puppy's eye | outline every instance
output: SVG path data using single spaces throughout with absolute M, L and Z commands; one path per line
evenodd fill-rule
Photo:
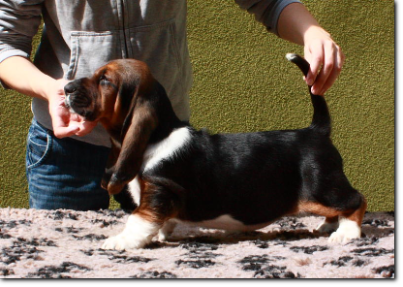
M 99 79 L 99 83 L 101 84 L 109 82 L 108 81 L 108 80 L 105 75 L 102 75 Z

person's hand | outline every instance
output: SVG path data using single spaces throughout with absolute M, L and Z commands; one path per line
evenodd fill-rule
M 52 124 L 54 135 L 59 138 L 62 138 L 72 136 L 72 135 L 83 136 L 91 132 L 93 128 L 97 125 L 97 122 L 84 121 L 86 120 L 77 114 L 71 112 L 65 105 L 65 99 L 64 86 L 69 82 L 63 79 L 59 79 L 54 81 L 48 85 L 47 93 L 47 97 L 49 104 L 49 112 L 51 116 L 52 120 Z
M 294 43 L 304 46 L 304 57 L 310 64 L 310 71 L 305 79 L 307 84 L 311 86 L 311 93 L 318 95 L 323 95 L 332 85 L 340 74 L 345 58 L 340 48 L 331 37 L 330 34 L 323 29 L 305 7 L 302 3 L 291 3 L 282 10 L 278 22 L 278 32 L 280 37 Z
M 319 27 L 314 27 L 307 32 L 304 38 L 304 57 L 310 64 L 310 70 L 305 80 L 308 85 L 311 86 L 311 92 L 316 95 L 322 95 L 333 85 L 340 73 L 344 63 L 345 57 L 341 49 L 333 40 L 328 33 Z
M 19 56 L 13 56 L 6 59 L 0 63 L 0 71 L 1 79 L 6 86 L 26 95 L 48 101 L 49 105 L 49 112 L 52 120 L 52 124 L 55 136 L 59 138 L 68 137 L 73 135 L 82 136 L 88 134 L 98 123 L 86 121 L 80 116 L 71 112 L 65 105 L 65 100 L 64 87 L 69 81 L 62 79 L 56 80 L 40 71 L 29 59 Z

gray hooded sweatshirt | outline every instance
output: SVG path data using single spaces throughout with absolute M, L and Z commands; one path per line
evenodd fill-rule
M 43 17 L 44 24 L 41 43 L 36 53 L 34 63 L 42 72 L 56 79 L 63 78 L 71 80 L 92 75 L 95 70 L 112 59 L 133 58 L 147 62 L 155 78 L 165 87 L 175 112 L 181 120 L 188 120 L 190 116 L 189 103 L 189 91 L 193 82 L 186 35 L 186 23 L 187 9 L 186 0 L 16 0 L 0 1 L 0 62 L 12 56 L 30 57 L 33 36 L 37 33 Z M 277 34 L 277 23 L 280 13 L 288 4 L 300 1 L 290 0 L 235 0 L 240 7 L 255 15 L 256 19 L 264 24 L 270 32 Z M 32 109 L 35 119 L 42 125 L 51 130 L 52 128 L 47 102 L 35 97 L 32 102 Z M 73 137 L 78 140 L 97 145 L 110 146 L 109 136 L 100 124 L 89 135 L 82 137 Z

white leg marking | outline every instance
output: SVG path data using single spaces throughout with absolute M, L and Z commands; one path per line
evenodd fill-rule
M 145 220 L 138 215 L 134 214 L 135 215 L 130 215 L 125 228 L 121 233 L 116 236 L 111 237 L 106 240 L 101 249 L 108 249 L 125 250 L 143 248 L 146 244 L 150 243 L 152 238 L 157 232 L 159 228 L 156 224 Z
M 351 240 L 353 239 L 360 238 L 361 236 L 361 227 L 354 221 L 344 218 L 340 218 L 339 223 L 339 227 L 334 233 L 333 232 L 329 238 L 329 242 L 340 243 L 346 243 Z
M 140 184 L 138 178 L 138 176 L 137 176 L 128 184 L 129 188 L 129 191 L 133 199 L 133 200 L 137 205 L 138 206 L 140 205 L 141 189 Z

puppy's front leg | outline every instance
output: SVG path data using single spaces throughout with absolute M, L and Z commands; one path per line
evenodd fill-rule
M 140 206 L 130 215 L 125 228 L 121 233 L 116 236 L 109 238 L 102 247 L 104 249 L 112 249 L 123 250 L 143 248 L 146 245 L 151 242 L 152 239 L 169 219 L 173 218 L 178 211 L 177 197 L 172 193 L 170 189 L 165 186 L 166 182 L 163 180 L 158 184 L 149 182 L 142 179 L 140 196 Z
M 142 248 L 151 242 L 151 240 L 158 232 L 160 228 L 160 224 L 158 224 L 145 217 L 141 212 L 134 211 L 129 217 L 124 230 L 121 233 L 106 240 L 101 249 L 129 250 L 132 249 L 137 249 Z

